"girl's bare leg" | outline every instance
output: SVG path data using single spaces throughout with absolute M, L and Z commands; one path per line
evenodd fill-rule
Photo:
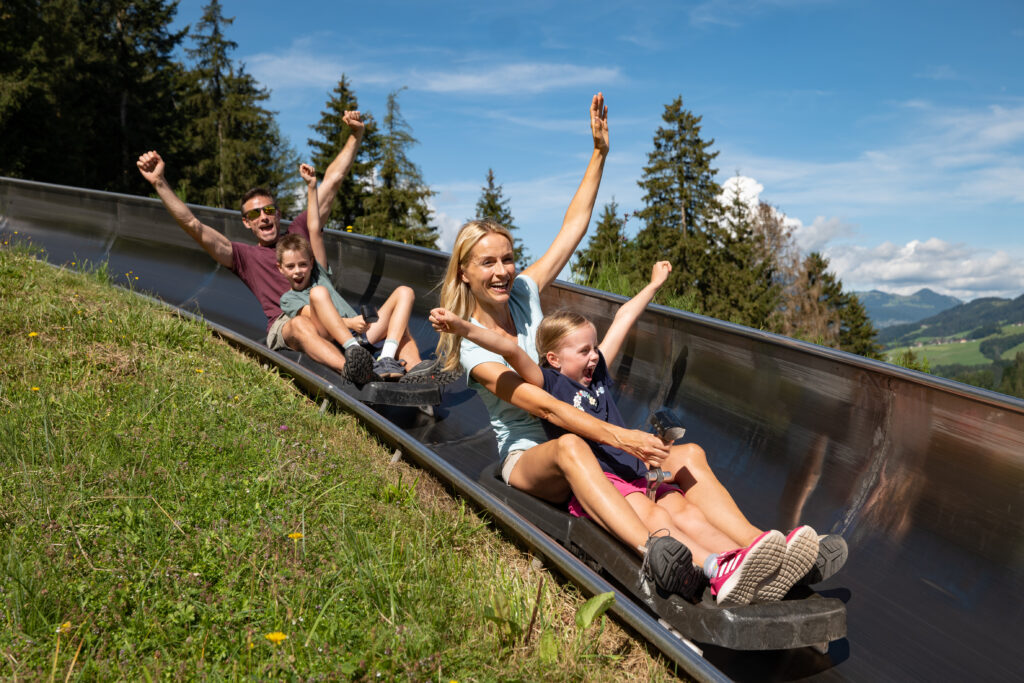
M 691 553 L 694 563 L 702 565 L 707 557 L 712 551 L 700 543 L 690 534 L 676 523 L 670 511 L 661 505 L 661 500 L 656 504 L 643 493 L 635 492 L 624 497 L 651 534 L 662 529 L 667 530 L 670 536 L 687 546 Z
M 741 547 L 729 537 L 711 524 L 697 506 L 691 503 L 679 492 L 673 492 L 661 497 L 655 506 L 667 513 L 675 526 L 694 543 L 686 542 L 696 560 L 698 555 L 695 545 L 705 552 L 700 560 L 701 564 L 708 553 L 719 553 Z
M 663 462 L 662 467 L 683 491 L 688 502 L 696 506 L 711 525 L 719 530 L 733 542 L 732 547 L 745 547 L 763 532 L 748 521 L 726 489 L 719 481 L 709 466 L 703 449 L 696 444 L 691 443 L 671 447 L 669 458 Z

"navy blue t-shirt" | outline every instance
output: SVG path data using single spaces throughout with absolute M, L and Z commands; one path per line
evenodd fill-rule
M 554 397 L 608 423 L 625 428 L 626 426 L 612 397 L 613 381 L 610 377 L 604 356 L 601 352 L 590 387 L 585 387 L 550 367 L 543 367 L 544 389 Z M 618 448 L 587 440 L 604 472 L 615 474 L 626 481 L 644 478 L 648 468 L 641 460 Z M 553 439 L 565 434 L 566 430 L 544 421 L 543 425 L 549 438 Z

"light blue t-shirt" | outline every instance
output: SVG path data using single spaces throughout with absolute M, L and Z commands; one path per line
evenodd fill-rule
M 511 450 L 525 450 L 548 440 L 540 420 L 521 409 L 504 401 L 489 391 L 471 377 L 471 370 L 481 363 L 494 362 L 510 367 L 502 356 L 484 349 L 467 339 L 462 339 L 460 353 L 460 363 L 467 376 L 468 386 L 476 391 L 486 407 L 498 444 L 499 456 L 503 461 Z M 509 306 L 518 339 L 518 345 L 537 362 L 536 331 L 543 317 L 538 287 L 534 281 L 525 275 L 519 275 L 513 282 L 509 299 Z M 472 323 L 480 325 L 475 319 L 471 319 Z

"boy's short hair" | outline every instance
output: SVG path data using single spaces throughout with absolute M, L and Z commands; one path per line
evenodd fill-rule
M 276 259 L 279 264 L 282 262 L 284 253 L 288 251 L 298 251 L 312 260 L 313 256 L 310 243 L 300 234 L 290 233 L 283 236 L 277 243 L 275 248 L 276 252 Z
M 276 201 L 271 191 L 265 187 L 256 187 L 249 190 L 243 195 L 239 205 L 240 211 L 244 212 L 244 206 L 251 198 L 259 196 L 265 196 L 271 199 L 272 202 Z

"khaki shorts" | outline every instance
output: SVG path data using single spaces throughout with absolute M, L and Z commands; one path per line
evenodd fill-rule
M 501 472 L 503 481 L 508 485 L 511 474 L 522 455 L 526 452 L 524 449 L 510 451 L 503 464 Z
M 291 319 L 288 315 L 282 314 L 272 324 L 267 334 L 266 345 L 272 350 L 279 350 L 287 348 L 283 333 L 283 329 L 286 323 Z

